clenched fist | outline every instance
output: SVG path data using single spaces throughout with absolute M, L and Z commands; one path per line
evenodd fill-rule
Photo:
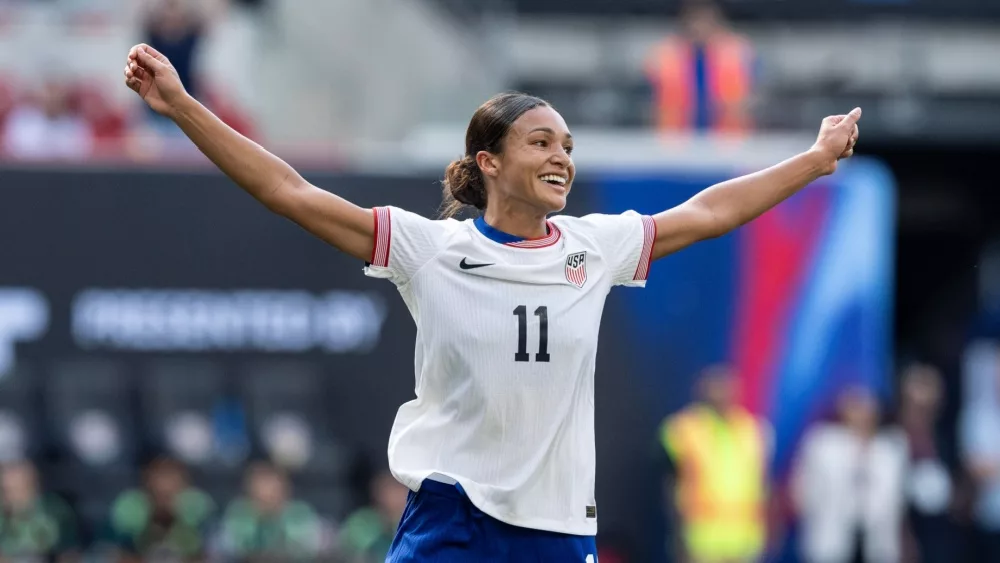
M 180 102 L 187 97 L 187 93 L 176 71 L 168 59 L 156 50 L 145 44 L 138 44 L 130 50 L 124 72 L 125 84 L 134 91 L 157 113 L 169 117 Z
M 857 124 L 862 114 L 861 108 L 856 108 L 846 115 L 829 116 L 823 120 L 817 139 L 811 150 L 822 155 L 827 164 L 824 173 L 831 174 L 836 171 L 838 160 L 848 158 L 853 155 L 855 145 L 859 136 L 859 129 Z

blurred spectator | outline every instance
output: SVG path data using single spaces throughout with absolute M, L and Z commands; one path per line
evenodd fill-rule
M 370 489 L 372 504 L 359 509 L 349 516 L 342 527 L 340 539 L 342 549 L 352 563 L 372 563 L 385 561 L 397 527 L 407 503 L 408 489 L 396 480 L 390 472 L 382 471 L 373 479 Z
M 719 7 L 709 0 L 689 0 L 683 5 L 680 17 L 680 32 L 665 39 L 656 45 L 647 59 L 646 73 L 653 90 L 656 125 L 660 130 L 714 130 L 732 132 L 743 131 L 750 127 L 749 107 L 754 85 L 755 55 L 749 41 L 729 28 Z
M 4 123 L 2 145 L 4 154 L 19 159 L 49 159 L 80 158 L 89 155 L 92 148 L 92 136 L 90 128 L 83 116 L 72 110 L 68 86 L 56 79 L 47 82 L 34 99 L 18 105 L 10 112 Z
M 200 97 L 203 92 L 196 73 L 196 60 L 205 30 L 205 22 L 201 14 L 189 0 L 155 0 L 146 16 L 145 25 L 146 42 L 167 57 L 172 63 L 185 87 L 196 97 Z
M 158 458 L 148 465 L 145 472 L 143 488 L 123 492 L 112 506 L 111 527 L 114 541 L 120 550 L 124 561 L 137 561 L 150 558 L 191 559 L 201 556 L 205 550 L 205 534 L 215 511 L 215 504 L 206 494 L 191 486 L 186 470 L 179 462 L 169 458 Z
M 67 563 L 78 559 L 80 547 L 76 518 L 67 504 L 57 497 L 41 492 L 37 471 L 30 461 L 21 461 L 5 465 L 0 471 L 0 492 L 2 499 L 0 518 L 0 555 L 5 560 L 48 560 Z
M 981 550 L 985 561 L 992 562 L 1000 561 L 1000 373 L 994 364 L 984 365 L 982 370 L 971 370 L 966 373 L 966 386 L 977 391 L 969 394 L 960 416 L 960 443 L 964 466 L 976 484 L 976 497 L 974 503 L 974 519 L 982 540 Z
M 666 482 L 666 496 L 676 508 L 680 522 L 685 560 L 695 563 L 724 561 L 734 563 L 755 561 L 762 555 L 766 541 L 766 471 L 773 437 L 768 425 L 737 404 L 734 373 L 726 366 L 715 366 L 705 371 L 699 381 L 700 400 L 664 421 L 659 439 L 667 455 L 669 473 Z
M 805 563 L 896 563 L 900 561 L 904 502 L 904 485 L 908 455 L 905 436 L 895 428 L 883 428 L 880 424 L 880 411 L 875 396 L 865 388 L 853 387 L 839 394 L 837 402 L 839 420 L 814 426 L 804 437 L 792 484 L 793 497 L 800 516 L 802 530 L 801 551 Z
M 944 563 L 955 559 L 955 528 L 951 518 L 955 487 L 952 475 L 947 436 L 942 435 L 937 425 L 943 398 L 941 373 L 930 365 L 916 364 L 905 369 L 901 384 L 900 423 L 906 434 L 910 457 L 910 464 L 907 487 L 909 531 L 918 548 L 918 559 L 923 563 Z
M 221 527 L 220 548 L 224 555 L 241 560 L 313 558 L 321 553 L 323 541 L 321 520 L 310 505 L 291 498 L 291 486 L 287 476 L 282 470 L 268 463 L 257 463 L 248 468 L 245 480 L 245 496 L 232 502 L 226 510 Z
M 203 101 L 205 92 L 197 71 L 197 59 L 208 23 L 202 12 L 198 11 L 199 6 L 188 0 L 153 0 L 144 21 L 145 42 L 159 51 L 169 59 L 177 72 L 182 83 L 193 96 Z M 182 135 L 170 120 L 157 114 L 147 107 L 145 110 L 150 124 L 156 131 L 169 137 Z

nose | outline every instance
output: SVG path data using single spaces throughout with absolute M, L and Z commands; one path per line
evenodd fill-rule
M 553 154 L 551 161 L 554 164 L 556 164 L 564 168 L 568 168 L 572 161 L 572 160 L 568 152 L 563 147 L 559 147 Z

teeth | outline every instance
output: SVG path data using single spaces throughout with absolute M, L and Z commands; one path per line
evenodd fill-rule
M 556 175 L 546 175 L 539 178 L 546 182 L 552 181 L 557 183 L 561 185 L 565 185 L 566 181 L 564 177 Z

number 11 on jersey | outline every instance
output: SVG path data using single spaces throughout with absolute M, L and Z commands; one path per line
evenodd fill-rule
M 528 362 L 530 357 L 527 351 L 527 306 L 521 305 L 514 309 L 513 314 L 518 317 L 518 348 L 515 354 L 515 361 L 520 362 Z M 535 361 L 540 362 L 550 362 L 550 357 L 547 351 L 548 341 L 548 321 L 547 306 L 540 306 L 534 311 L 534 315 L 539 317 L 539 324 L 540 328 L 538 352 L 535 355 Z

